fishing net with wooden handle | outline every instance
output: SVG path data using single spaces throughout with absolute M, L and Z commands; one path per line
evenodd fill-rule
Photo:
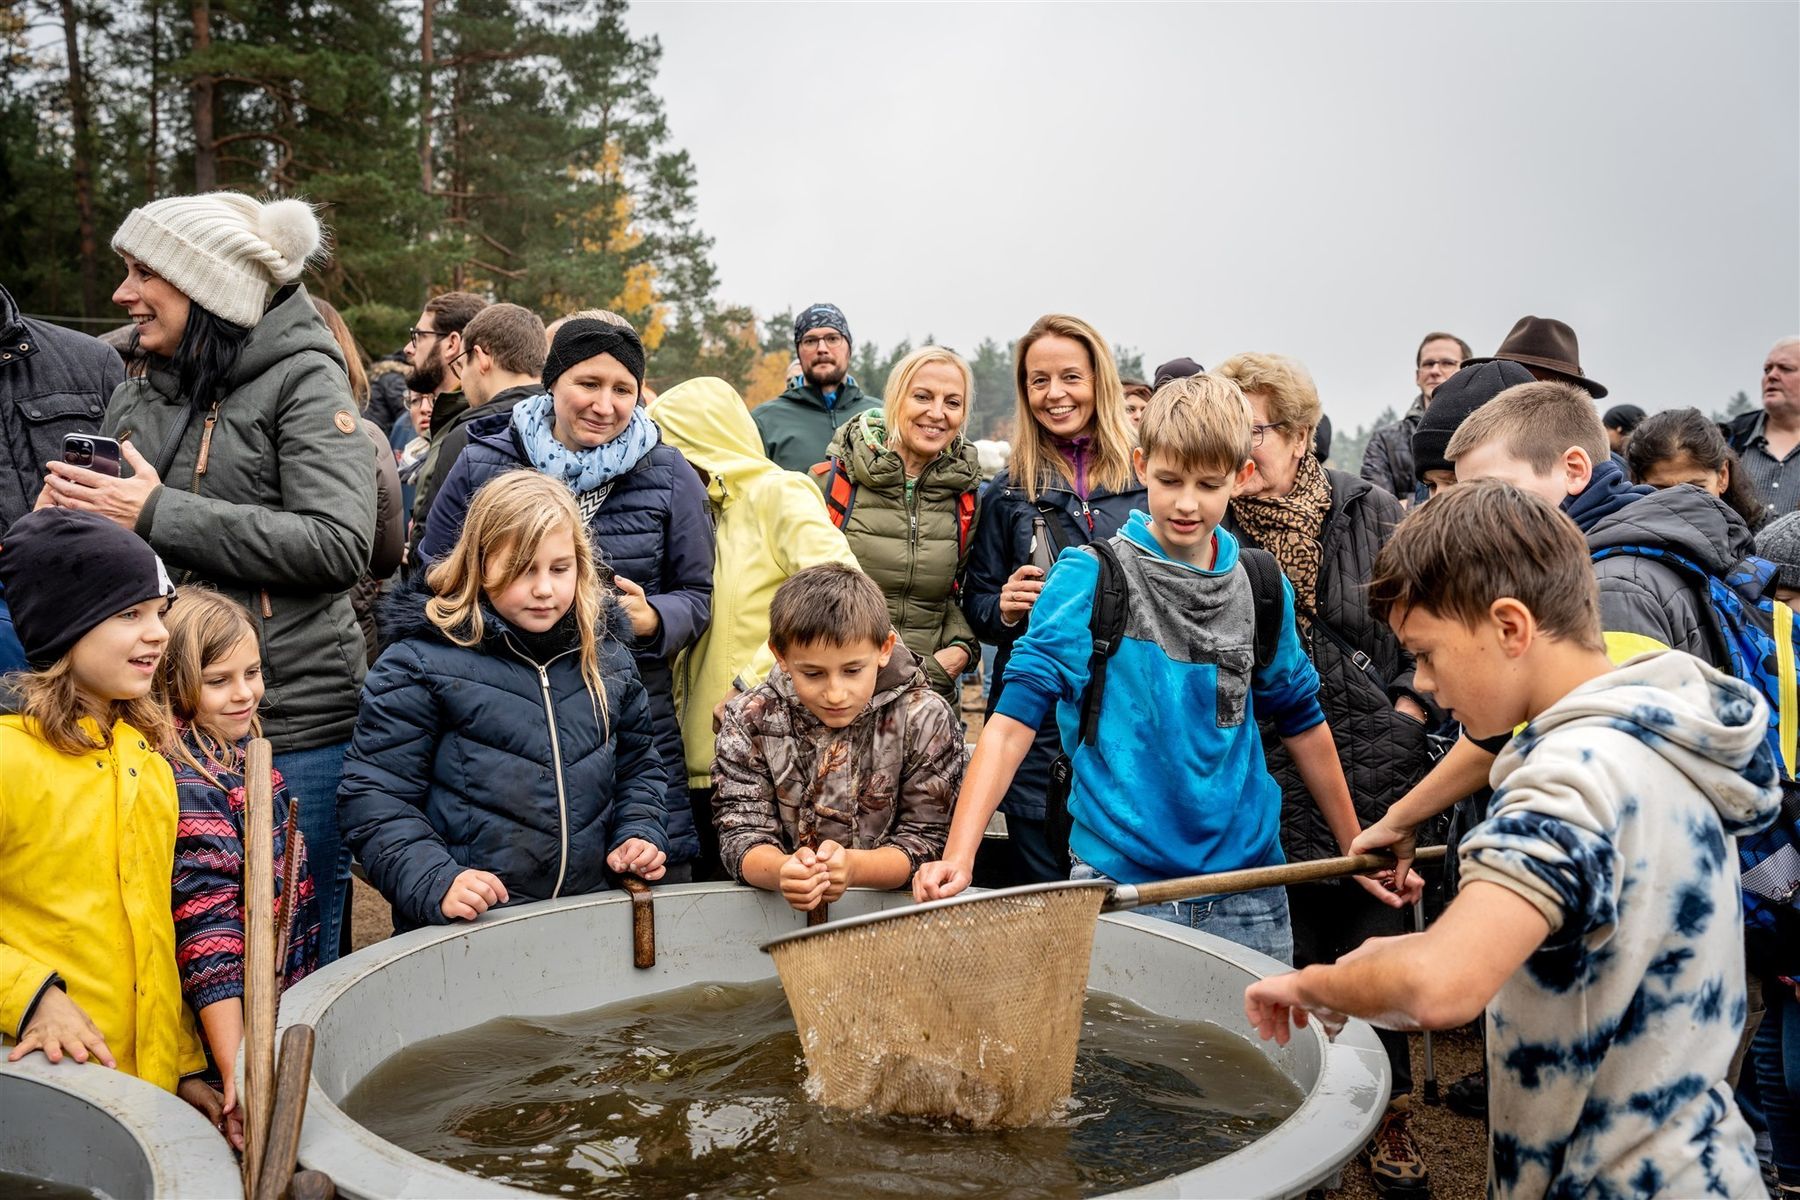
M 845 921 L 777 939 L 765 947 L 773 958 L 797 1025 L 815 1100 L 831 1107 L 878 1114 L 953 1117 L 977 1127 L 1023 1126 L 1051 1119 L 1070 1094 L 1096 921 L 1109 890 L 1103 880 L 1087 884 L 1060 883 L 979 893 Z

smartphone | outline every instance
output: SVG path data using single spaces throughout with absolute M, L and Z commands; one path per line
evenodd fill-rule
M 63 448 L 64 462 L 115 477 L 121 476 L 121 455 L 120 444 L 116 439 L 95 435 L 69 434 L 64 437 Z

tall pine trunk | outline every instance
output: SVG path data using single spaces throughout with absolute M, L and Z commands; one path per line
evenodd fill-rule
M 421 76 L 420 93 L 420 132 L 419 155 L 422 191 L 428 196 L 433 192 L 432 132 L 433 112 L 433 76 L 434 52 L 433 21 L 435 0 L 423 0 L 420 41 Z
M 215 101 L 215 82 L 211 73 L 202 73 L 195 76 L 191 85 L 193 115 L 195 191 L 202 193 L 217 190 L 218 186 L 214 121 Z M 193 0 L 190 11 L 193 25 L 193 53 L 197 56 L 204 55 L 211 45 L 210 0 Z
M 78 218 L 79 257 L 79 275 L 84 316 L 95 316 L 99 311 L 99 304 L 92 171 L 93 144 L 86 83 L 81 54 L 78 17 L 73 0 L 61 0 L 60 8 L 65 32 L 69 100 L 74 135 L 73 164 L 75 199 Z

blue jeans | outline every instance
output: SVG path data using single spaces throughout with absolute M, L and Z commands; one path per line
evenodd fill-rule
M 1241 893 L 1165 903 L 1138 909 L 1141 914 L 1216 936 L 1261 953 L 1291 966 L 1293 961 L 1293 943 L 1286 889 L 1278 886 Z M 1070 872 L 1071 880 L 1104 878 L 1101 874 L 1086 863 L 1076 860 Z
M 350 854 L 341 837 L 337 813 L 337 795 L 348 741 L 334 745 L 274 755 L 274 762 L 299 810 L 298 825 L 307 849 L 308 863 L 320 909 L 320 966 L 326 965 L 339 957 L 339 944 L 349 897 Z

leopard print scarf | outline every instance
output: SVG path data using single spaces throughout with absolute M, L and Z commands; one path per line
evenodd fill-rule
M 1239 497 L 1231 502 L 1232 514 L 1250 539 L 1271 553 L 1294 588 L 1298 619 L 1304 627 L 1310 624 L 1304 614 L 1316 611 L 1324 525 L 1331 508 L 1331 484 L 1317 458 L 1310 452 L 1300 461 L 1293 489 L 1284 497 L 1265 496 Z

